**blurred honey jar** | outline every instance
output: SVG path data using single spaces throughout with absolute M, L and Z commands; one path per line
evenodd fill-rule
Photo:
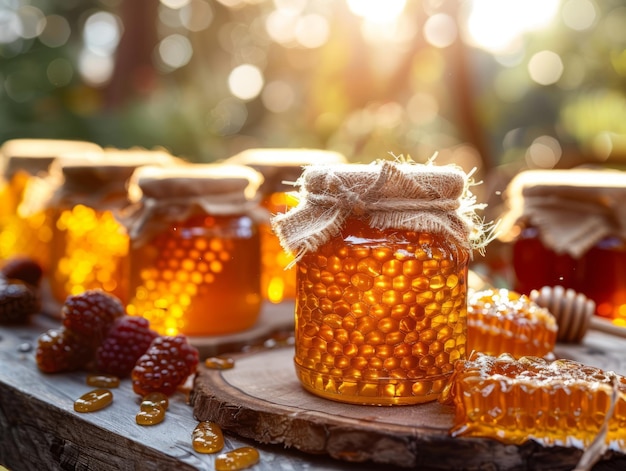
M 476 224 L 474 199 L 467 192 L 467 175 L 455 167 L 416 164 L 412 162 L 380 161 L 369 165 L 344 164 L 308 166 L 301 180 L 298 206 L 272 219 L 272 225 L 284 246 L 296 256 L 295 357 L 296 373 L 303 387 L 314 394 L 341 402 L 375 405 L 407 405 L 435 400 L 443 389 L 456 361 L 465 358 L 467 335 L 467 282 L 470 253 L 475 244 L 474 238 L 482 234 L 481 226 Z
M 227 160 L 231 163 L 250 166 L 261 173 L 265 179 L 259 190 L 260 206 L 266 210 L 266 217 L 260 225 L 261 246 L 262 250 L 261 263 L 262 267 L 261 280 L 263 298 L 272 303 L 295 300 L 295 269 L 289 266 L 293 260 L 292 255 L 284 251 L 269 222 L 272 215 L 283 213 L 297 204 L 294 188 L 295 183 L 301 175 L 304 167 L 313 164 L 329 164 L 346 163 L 346 159 L 342 154 L 333 151 L 312 149 L 264 148 L 254 148 L 243 151 Z
M 531 170 L 520 173 L 512 180 L 507 189 L 506 196 L 508 211 L 504 214 L 501 226 L 501 240 L 510 243 L 515 289 L 519 292 L 527 294 L 534 289 L 540 289 L 545 286 L 562 286 L 582 293 L 596 302 L 597 307 L 596 314 L 626 324 L 626 204 L 626 173 L 616 170 L 588 169 L 570 169 L 566 170 Z
M 62 184 L 57 188 L 48 204 L 54 215 L 53 220 L 54 224 L 51 245 L 51 264 L 48 279 L 52 296 L 59 303 L 63 303 L 68 295 L 75 295 L 90 289 L 101 289 L 116 296 L 125 302 L 128 298 L 127 271 L 129 239 L 125 229 L 117 219 L 119 213 L 128 206 L 128 181 L 136 168 L 146 165 L 174 165 L 176 159 L 165 151 L 138 149 L 108 149 L 103 151 L 61 156 L 54 164 L 54 170 L 62 174 Z
M 52 224 L 49 212 L 45 210 L 45 201 L 50 197 L 56 182 L 48 179 L 50 166 L 58 156 L 70 152 L 94 152 L 101 151 L 101 147 L 96 144 L 84 141 L 48 139 L 13 139 L 5 142 L 0 149 L 0 165 L 2 169 L 2 176 L 0 182 L 0 261 L 19 256 L 29 257 L 38 262 L 45 271 L 49 265 L 49 246 L 52 236 Z
M 256 323 L 261 310 L 259 209 L 256 194 L 263 177 L 253 169 L 245 166 L 218 164 L 190 164 L 170 169 L 147 167 L 138 169 L 133 176 L 130 193 L 135 205 L 130 213 L 123 219 L 130 236 L 130 301 L 127 308 L 129 314 L 143 316 L 149 320 L 152 328 L 162 334 L 173 335 L 179 333 L 192 336 L 218 335 L 244 331 Z

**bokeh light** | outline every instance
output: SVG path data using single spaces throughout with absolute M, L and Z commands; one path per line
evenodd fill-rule
M 228 80 L 228 86 L 231 93 L 236 97 L 242 100 L 251 100 L 260 94 L 264 84 L 264 80 L 262 72 L 256 66 L 249 64 L 243 64 L 234 68 L 229 75 Z
M 550 85 L 556 83 L 560 78 L 564 70 L 563 63 L 559 55 L 552 51 L 545 50 L 536 53 L 531 58 L 528 64 L 528 70 L 531 78 L 540 85 Z
M 492 52 L 501 52 L 511 48 L 524 33 L 546 27 L 555 18 L 561 0 L 473 0 L 467 21 L 467 40 L 471 43 Z

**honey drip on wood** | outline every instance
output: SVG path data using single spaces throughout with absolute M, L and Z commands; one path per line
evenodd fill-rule
M 216 453 L 222 450 L 224 446 L 224 440 L 222 430 L 216 423 L 208 421 L 203 421 L 196 426 L 192 434 L 192 444 L 193 448 L 196 452 L 205 454 Z
M 216 471 L 236 471 L 244 469 L 254 465 L 259 462 L 260 458 L 258 450 L 252 447 L 248 447 L 246 446 L 218 455 L 215 461 L 215 467 Z
M 113 399 L 113 394 L 108 389 L 96 389 L 83 395 L 74 402 L 74 411 L 83 413 L 92 412 L 100 410 L 112 403 Z

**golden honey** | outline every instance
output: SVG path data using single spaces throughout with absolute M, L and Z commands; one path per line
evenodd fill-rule
M 328 398 L 354 403 L 411 404 L 434 400 L 440 393 L 453 369 L 454 362 L 465 357 L 466 288 L 468 255 L 440 237 L 427 233 L 393 230 L 382 231 L 371 228 L 363 220 L 351 219 L 340 234 L 314 253 L 306 254 L 298 263 L 298 294 L 296 302 L 296 343 L 295 361 L 298 377 L 306 389 Z
M 272 224 L 284 247 L 294 254 L 296 263 L 297 294 L 295 306 L 295 372 L 305 389 L 322 397 L 355 404 L 388 405 L 415 404 L 435 400 L 442 391 L 456 361 L 465 358 L 467 337 L 467 288 L 470 251 L 475 245 L 470 233 L 483 234 L 482 226 L 476 224 L 474 200 L 467 191 L 469 185 L 466 174 L 456 167 L 441 167 L 399 159 L 392 161 L 377 161 L 370 165 L 351 164 L 307 167 L 301 177 L 298 207 L 272 219 Z
M 246 165 L 260 172 L 265 178 L 258 191 L 261 196 L 260 204 L 270 216 L 283 213 L 296 206 L 298 201 L 293 191 L 293 183 L 300 177 L 303 167 L 314 164 L 329 164 L 344 163 L 347 159 L 338 152 L 318 149 L 254 148 L 243 151 L 227 160 L 234 164 Z M 272 303 L 280 303 L 284 301 L 293 301 L 295 297 L 296 273 L 292 266 L 293 256 L 283 249 L 267 218 L 260 223 L 262 257 L 261 288 L 264 299 Z
M 246 167 L 209 164 L 182 168 L 177 172 L 160 172 L 150 169 L 138 173 L 136 183 L 142 199 L 137 213 L 127 221 L 132 241 L 129 257 L 131 298 L 127 310 L 130 315 L 141 315 L 149 320 L 152 328 L 162 334 L 173 335 L 180 333 L 193 336 L 216 335 L 243 331 L 254 325 L 260 312 L 262 298 L 260 288 L 260 238 L 257 220 L 253 212 L 259 206 L 245 196 L 248 186 L 254 191 L 261 177 L 257 172 Z
M 516 291 L 529 295 L 533 289 L 540 289 L 545 286 L 561 286 L 583 294 L 596 302 L 596 314 L 622 324 L 626 323 L 626 238 L 622 229 L 626 224 L 626 214 L 623 210 L 623 202 L 626 197 L 626 172 L 616 170 L 583 169 L 562 170 L 535 170 L 522 172 L 511 181 L 506 191 L 508 210 L 504 215 L 499 237 L 510 244 L 512 275 L 512 285 Z
M 285 300 L 295 300 L 296 288 L 295 268 L 287 268 L 293 261 L 293 256 L 283 250 L 279 240 L 273 232 L 269 223 L 265 222 L 260 225 L 260 232 L 262 252 L 261 263 L 262 268 L 261 279 L 261 285 L 264 298 L 273 303 L 279 303 Z M 268 210 L 270 214 L 285 212 L 296 205 L 297 201 L 293 195 L 286 192 L 277 192 L 269 195 L 261 202 L 261 206 Z
M 127 150 L 111 150 L 60 159 L 58 165 L 65 181 L 57 190 L 50 203 L 54 214 L 54 224 L 51 245 L 51 268 L 49 278 L 51 293 L 57 302 L 62 303 L 70 295 L 75 295 L 91 289 L 101 289 L 117 297 L 125 303 L 128 298 L 128 260 L 129 238 L 124 226 L 118 220 L 119 214 L 128 205 L 127 184 L 135 169 L 147 164 L 173 165 L 173 157 L 163 151 Z
M 49 197 L 55 182 L 49 180 L 49 169 L 54 160 L 65 152 L 82 150 L 95 151 L 101 148 L 95 144 L 82 141 L 72 141 L 49 139 L 14 139 L 5 142 L 0 149 L 4 161 L 3 180 L 0 184 L 0 260 L 4 260 L 17 256 L 26 256 L 36 261 L 46 270 L 49 265 L 49 246 L 52 236 L 52 212 L 45 210 L 45 200 Z
M 211 335 L 243 331 L 255 324 L 260 308 L 260 246 L 258 229 L 250 218 L 242 216 L 206 216 L 192 217 L 181 223 L 174 224 L 168 229 L 143 246 L 130 250 L 130 287 L 133 295 L 128 307 L 128 313 L 132 315 L 142 315 L 150 321 L 151 328 L 162 334 Z
M 466 361 L 456 363 L 454 373 L 441 398 L 441 402 L 454 404 L 455 410 L 454 424 L 451 432 L 453 436 L 487 437 L 511 444 L 521 444 L 531 439 L 548 446 L 554 445 L 588 447 L 602 430 L 611 401 L 613 390 L 617 389 L 615 408 L 607 423 L 606 445 L 624 451 L 626 443 L 626 381 L 624 377 L 570 360 L 556 360 L 551 362 L 535 357 L 524 357 L 516 359 L 507 353 L 496 357 L 478 353 Z
M 50 278 L 51 292 L 58 302 L 64 301 L 68 295 L 76 295 L 90 289 L 101 289 L 123 300 L 127 298 L 127 288 L 124 282 L 126 274 L 124 265 L 128 254 L 128 237 L 111 210 L 97 210 L 88 206 L 80 204 L 61 211 L 56 215 L 52 248 L 52 272 Z
M 524 356 L 544 356 L 552 352 L 555 346 L 558 328 L 555 318 L 549 311 L 533 302 L 526 296 L 511 290 L 503 289 L 489 289 L 470 294 L 469 298 L 467 323 L 468 327 L 467 342 L 467 352 L 475 351 L 496 356 L 504 353 L 508 353 L 517 358 Z

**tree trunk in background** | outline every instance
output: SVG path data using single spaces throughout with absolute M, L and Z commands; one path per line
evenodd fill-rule
M 124 105 L 138 95 L 145 96 L 154 88 L 156 73 L 152 58 L 158 40 L 157 35 L 157 20 L 159 0 L 125 0 L 120 4 L 119 13 L 123 25 L 122 36 L 117 50 L 113 75 L 104 93 L 105 105 L 108 109 L 116 108 Z

